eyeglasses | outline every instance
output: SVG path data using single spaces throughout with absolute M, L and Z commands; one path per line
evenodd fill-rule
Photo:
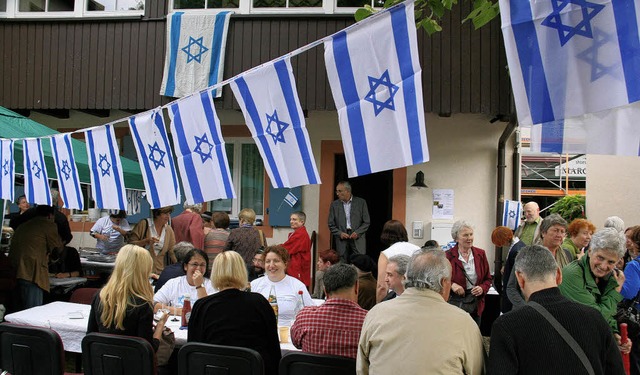
M 188 263 L 189 266 L 195 268 L 204 268 L 208 265 L 205 263 Z

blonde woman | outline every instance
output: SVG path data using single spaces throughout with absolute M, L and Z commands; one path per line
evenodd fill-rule
M 265 298 L 258 294 L 244 291 L 248 283 L 245 262 L 239 254 L 233 251 L 227 251 L 217 255 L 212 266 L 212 279 L 213 288 L 218 289 L 218 293 L 199 299 L 193 308 L 189 324 L 188 341 L 202 342 L 212 344 L 245 347 L 258 351 L 264 360 L 265 374 L 277 375 L 281 352 L 277 331 L 277 322 L 272 308 Z
M 154 316 L 153 309 L 153 290 L 149 280 L 149 276 L 152 270 L 153 261 L 148 251 L 140 246 L 132 245 L 125 245 L 120 250 L 116 258 L 114 269 L 107 283 L 95 297 L 92 303 L 87 330 L 88 333 L 96 332 L 140 337 L 146 340 L 157 350 L 167 316 L 165 312 L 154 328 L 153 323 Z

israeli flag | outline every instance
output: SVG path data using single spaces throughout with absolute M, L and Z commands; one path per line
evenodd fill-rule
M 312 184 L 319 184 L 320 180 L 311 147 L 302 109 L 298 97 L 290 59 L 284 59 L 244 75 L 231 83 L 231 88 L 242 110 L 247 125 L 263 159 L 265 168 L 274 188 L 286 188 Z
M 503 216 L 502 225 L 507 227 L 513 230 L 516 230 L 520 222 L 520 217 L 522 209 L 521 202 L 517 201 L 507 200 L 504 205 L 503 212 Z
M 500 0 L 502 27 L 519 124 L 532 127 L 532 150 L 545 152 L 596 153 L 627 155 L 637 155 L 640 142 L 640 127 L 633 125 L 640 111 L 637 103 L 640 99 L 640 41 L 638 24 L 640 1 L 583 0 L 577 1 L 538 1 Z
M 349 178 L 357 176 L 421 163 L 429 161 L 422 95 L 421 70 L 418 59 L 417 37 L 414 19 L 414 2 L 402 3 L 372 16 L 336 34 L 325 43 L 325 59 L 329 81 L 338 113 Z
M 91 183 L 92 195 L 95 201 L 97 208 L 126 210 L 127 206 L 123 174 L 113 125 L 109 124 L 85 131 L 88 157 L 91 179 Z
M 160 94 L 172 97 L 182 97 L 197 92 L 222 81 L 226 41 L 230 17 L 233 12 L 227 11 L 223 11 L 212 14 L 192 14 L 181 12 L 170 13 L 167 19 L 167 44 L 164 71 Z M 216 90 L 215 97 L 221 97 L 221 88 Z
M 0 174 L 0 198 L 5 200 L 14 201 L 14 195 L 15 167 L 13 155 L 14 144 L 14 140 L 10 139 L 0 139 L 0 154 L 2 166 Z
M 24 159 L 23 163 L 24 169 L 24 180 L 26 200 L 30 203 L 48 205 L 52 205 L 51 193 L 48 183 L 48 177 L 42 149 L 42 143 L 40 138 L 23 139 L 23 145 Z
M 199 94 L 178 101 L 170 105 L 169 112 L 171 119 L 171 131 L 183 188 L 185 192 L 187 203 L 194 204 L 219 199 L 235 198 L 234 190 L 219 121 L 214 107 L 212 93 L 208 90 Z
M 130 118 L 129 125 L 140 164 L 147 193 L 147 199 L 150 204 L 151 208 L 159 208 L 179 204 L 181 199 L 178 180 L 174 163 L 174 159 L 163 119 L 162 110 L 159 108 Z
M 72 147 L 72 142 L 70 134 L 58 134 L 50 138 L 58 180 L 60 190 L 63 202 L 63 207 L 70 209 L 75 209 L 84 210 L 84 197 L 82 192 L 74 155 Z

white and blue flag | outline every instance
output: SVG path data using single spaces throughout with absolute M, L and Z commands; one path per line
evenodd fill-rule
M 232 12 L 228 11 L 222 11 L 212 14 L 191 14 L 183 12 L 170 13 L 167 18 L 167 44 L 164 71 L 160 94 L 172 97 L 182 97 L 197 92 L 222 81 L 225 51 L 229 20 Z M 222 91 L 221 88 L 216 90 L 215 97 L 220 97 Z
M 274 188 L 288 188 L 304 185 L 319 184 L 320 180 L 313 155 L 302 109 L 299 100 L 290 60 L 284 59 L 268 65 L 244 75 L 231 83 L 231 87 L 244 115 L 245 121 L 260 152 L 268 175 Z
M 500 0 L 502 27 L 519 124 L 531 127 L 532 151 L 567 153 L 588 153 L 637 155 L 640 144 L 640 127 L 634 124 L 640 113 L 640 75 L 639 0 L 618 1 L 606 0 L 558 0 L 540 1 Z
M 171 119 L 171 131 L 183 189 L 186 195 L 186 202 L 190 204 L 200 203 L 218 199 L 224 199 L 235 198 L 234 189 L 225 149 L 225 144 L 221 133 L 220 122 L 215 111 L 212 94 L 208 91 L 177 101 L 169 106 L 169 112 Z
M 48 177 L 42 147 L 42 143 L 40 138 L 29 138 L 23 140 L 23 147 L 24 159 L 23 163 L 24 171 L 24 179 L 25 195 L 28 202 L 37 204 L 52 205 L 52 201 L 51 197 L 50 188 L 48 184 Z
M 380 12 L 336 34 L 325 43 L 325 60 L 328 76 L 337 110 L 349 177 L 353 177 L 421 163 L 429 161 L 422 95 L 421 70 L 419 63 L 413 1 L 409 1 Z
M 13 155 L 14 145 L 14 140 L 10 139 L 0 139 L 0 161 L 1 165 L 0 180 L 0 198 L 11 201 L 14 201 L 14 191 L 15 167 Z
M 506 200 L 504 204 L 502 225 L 507 227 L 513 230 L 516 230 L 520 222 L 520 217 L 522 209 L 522 204 L 518 201 Z
M 175 205 L 181 202 L 180 190 L 173 155 L 166 130 L 161 108 L 130 117 L 129 125 L 141 168 L 147 194 L 147 199 L 152 209 Z
M 70 209 L 84 210 L 84 198 L 81 187 L 72 146 L 72 140 L 70 134 L 59 134 L 51 137 L 51 143 L 61 196 L 63 201 L 63 207 Z
M 120 160 L 119 153 L 114 130 L 111 124 L 101 126 L 85 131 L 87 150 L 91 180 L 92 195 L 94 199 L 97 208 L 126 210 L 127 206 L 122 166 Z

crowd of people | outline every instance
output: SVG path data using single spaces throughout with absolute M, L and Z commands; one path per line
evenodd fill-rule
M 488 356 L 479 327 L 493 278 L 485 250 L 474 245 L 474 225 L 464 220 L 455 221 L 450 234 L 456 245 L 446 251 L 430 240 L 423 247 L 410 243 L 404 223 L 391 219 L 384 224 L 380 239 L 386 248 L 375 262 L 366 252 L 366 235 L 370 222 L 366 201 L 353 196 L 349 182 L 339 182 L 336 188 L 337 199 L 330 206 L 328 225 L 332 235 L 332 248 L 318 251 L 315 281 L 311 277 L 311 245 L 304 212 L 294 211 L 289 218 L 292 231 L 285 242 L 269 246 L 263 232 L 254 226 L 256 215 L 250 208 L 239 211 L 239 227 L 229 231 L 230 219 L 225 212 L 201 212 L 201 205 L 185 205 L 185 211 L 170 221 L 171 208 L 153 209 L 152 216 L 130 227 L 123 211 L 98 220 L 90 231 L 102 253 L 116 254 L 113 273 L 92 303 L 87 332 L 106 332 L 144 337 L 156 350 L 168 315 L 180 315 L 187 296 L 193 306 L 189 323 L 188 341 L 254 348 L 263 358 L 266 374 L 277 374 L 281 354 L 277 327 L 290 327 L 291 343 L 306 352 L 355 358 L 358 373 L 495 374 L 583 373 L 608 374 L 623 373 L 622 354 L 631 355 L 631 374 L 640 374 L 640 336 L 624 341 L 615 317 L 618 305 L 625 300 L 637 304 L 640 299 L 640 225 L 626 228 L 619 217 L 608 218 L 602 229 L 584 218 L 568 222 L 555 213 L 542 218 L 536 202 L 524 204 L 524 221 L 515 231 L 499 225 L 491 234 L 492 243 L 503 249 L 502 269 L 501 315 L 492 325 Z M 54 221 L 56 207 L 39 205 L 18 215 L 30 212 L 15 231 L 10 258 L 16 273 L 23 308 L 40 305 L 49 283 L 48 267 L 69 256 L 64 251 L 69 239 Z M 325 300 L 319 306 L 312 298 Z

